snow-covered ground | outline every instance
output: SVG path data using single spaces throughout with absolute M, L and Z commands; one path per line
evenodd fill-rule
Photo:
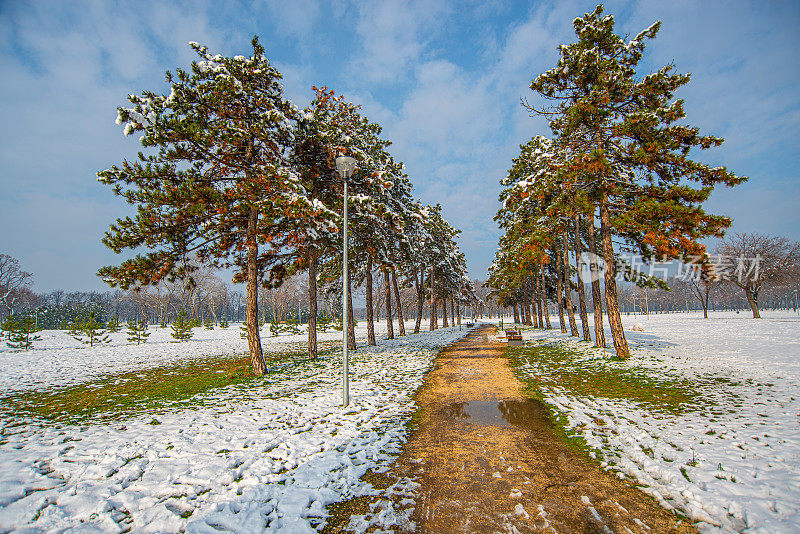
M 781 533 L 800 533 L 800 319 L 795 313 L 766 312 L 763 319 L 755 321 L 749 313 L 713 312 L 707 321 L 699 313 L 622 317 L 632 354 L 630 361 L 613 365 L 642 367 L 658 376 L 684 377 L 704 383 L 702 395 L 715 404 L 675 416 L 626 401 L 576 396 L 558 386 L 545 389 L 545 400 L 566 416 L 574 434 L 580 434 L 607 464 L 603 465 L 633 479 L 666 507 L 676 507 L 698 522 L 702 531 Z M 588 359 L 599 355 L 587 344 L 553 331 L 525 331 L 523 338 L 548 343 L 565 343 Z M 536 365 L 527 365 L 525 372 L 537 374 Z M 645 328 L 643 332 L 632 331 L 637 322 Z M 552 317 L 554 328 L 559 319 Z
M 66 331 L 48 330 L 37 333 L 43 339 L 34 343 L 34 349 L 23 352 L 15 352 L 8 348 L 5 343 L 0 343 L 0 391 L 16 390 L 68 385 L 82 382 L 105 375 L 137 370 L 209 356 L 228 355 L 247 352 L 247 341 L 240 337 L 240 323 L 235 323 L 224 329 L 207 330 L 203 327 L 193 329 L 193 337 L 190 342 L 178 343 L 171 336 L 171 329 L 153 325 L 147 330 L 150 334 L 147 342 L 137 346 L 127 343 L 125 327 L 119 332 L 110 334 L 111 343 L 89 347 L 73 339 Z M 306 343 L 307 333 L 270 337 L 268 324 L 261 329 L 263 351 L 278 350 L 293 343 Z M 318 333 L 318 341 L 342 340 L 342 331 L 330 331 L 325 333 Z M 362 320 L 363 325 L 357 335 L 365 336 L 365 324 Z M 385 333 L 385 325 L 378 325 L 379 330 Z
M 341 407 L 341 353 L 300 364 L 275 375 L 198 395 L 195 409 L 178 408 L 104 424 L 67 425 L 26 421 L 10 416 L 0 421 L 0 531 L 163 532 L 311 532 L 322 523 L 327 504 L 372 490 L 358 479 L 370 468 L 385 466 L 399 451 L 405 438 L 405 422 L 414 405 L 411 398 L 440 348 L 467 333 L 456 327 L 380 342 L 378 347 L 360 347 L 351 357 L 351 405 Z M 92 349 L 80 348 L 62 333 L 47 333 L 35 352 L 5 352 L 0 357 L 0 385 L 6 393 L 91 381 L 100 375 L 201 356 L 245 351 L 236 326 L 225 330 L 196 329 L 195 339 L 187 343 L 167 343 L 168 333 L 155 331 L 146 345 L 123 345 L 124 334 L 115 334 L 115 344 Z M 266 349 L 303 339 L 303 335 L 264 339 Z M 341 332 L 321 336 L 340 340 Z M 383 523 L 391 524 L 390 509 Z

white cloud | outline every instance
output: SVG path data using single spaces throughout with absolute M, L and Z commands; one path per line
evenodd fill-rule
M 353 59 L 351 72 L 353 76 L 375 83 L 392 83 L 403 79 L 415 62 L 420 60 L 427 45 L 431 38 L 437 31 L 437 24 L 449 9 L 445 2 L 433 0 L 383 0 L 385 1 L 366 2 L 360 5 L 356 31 L 361 39 L 361 52 Z
M 114 217 L 127 213 L 129 208 L 112 194 L 110 188 L 97 184 L 95 172 L 134 154 L 140 148 L 134 139 L 124 137 L 115 122 L 117 105 L 126 105 L 126 94 L 144 89 L 165 90 L 164 70 L 188 63 L 193 53 L 186 42 L 193 39 L 214 45 L 225 42 L 224 34 L 208 26 L 208 18 L 202 10 L 189 10 L 177 5 L 124 5 L 118 8 L 99 2 L 86 4 L 35 3 L 8 10 L 0 23 L 1 36 L 0 69 L 4 74 L 0 89 L 0 111 L 5 126 L 0 130 L 0 202 L 4 247 L 14 251 L 36 277 L 37 288 L 89 289 L 102 287 L 93 275 L 101 264 L 108 263 L 111 255 L 99 241 Z

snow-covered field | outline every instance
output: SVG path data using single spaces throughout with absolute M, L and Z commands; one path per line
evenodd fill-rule
M 351 357 L 351 405 L 341 407 L 341 354 L 303 363 L 266 378 L 202 393 L 194 409 L 178 408 L 104 424 L 69 425 L 26 421 L 10 415 L 0 421 L 0 531 L 32 532 L 74 531 L 89 532 L 312 532 L 324 521 L 326 504 L 371 491 L 359 478 L 369 469 L 384 467 L 399 451 L 407 433 L 404 424 L 414 405 L 411 398 L 440 348 L 467 333 L 457 327 L 380 342 L 378 347 L 360 347 Z M 246 351 L 236 325 L 226 330 L 195 329 L 195 339 L 187 343 L 168 343 L 168 331 L 155 331 L 146 345 L 124 345 L 124 333 L 115 334 L 112 345 L 92 349 L 81 348 L 63 333 L 47 333 L 34 352 L 5 352 L 0 355 L 0 384 L 5 394 L 91 381 L 102 375 L 203 356 Z M 304 335 L 264 338 L 265 350 L 303 339 Z M 341 339 L 341 332 L 322 335 L 322 339 Z M 391 509 L 382 520 L 391 525 Z
M 685 377 L 705 384 L 701 396 L 711 400 L 712 405 L 675 416 L 626 401 L 577 396 L 557 386 L 545 389 L 546 401 L 567 417 L 569 427 L 587 441 L 604 461 L 603 465 L 633 479 L 666 507 L 676 507 L 696 521 L 702 531 L 778 533 L 800 533 L 800 317 L 784 312 L 765 312 L 763 320 L 754 320 L 749 313 L 712 312 L 709 320 L 696 313 L 622 317 L 633 355 L 629 362 L 617 364 L 645 368 L 657 376 Z M 525 340 L 565 344 L 589 359 L 599 356 L 589 345 L 559 333 L 529 330 L 524 333 Z M 536 375 L 536 365 L 527 365 L 525 372 Z M 644 326 L 644 332 L 633 332 L 635 322 Z M 550 318 L 557 329 L 557 318 Z
M 4 343 L 0 344 L 0 389 L 5 391 L 69 385 L 84 382 L 100 376 L 153 367 L 209 356 L 228 355 L 247 352 L 247 342 L 240 337 L 238 322 L 225 329 L 208 330 L 203 327 L 194 328 L 192 341 L 177 344 L 171 336 L 171 329 L 151 325 L 148 331 L 150 335 L 147 342 L 139 345 L 132 345 L 127 342 L 125 330 L 111 335 L 111 343 L 89 347 L 75 340 L 64 331 L 48 330 L 37 333 L 43 340 L 35 342 L 33 351 L 14 352 Z M 268 325 L 261 329 L 263 351 L 277 350 L 291 343 L 306 343 L 307 333 L 270 337 Z M 325 333 L 318 333 L 318 342 L 341 340 L 341 331 L 330 331 Z M 385 325 L 377 325 L 378 330 L 385 333 Z M 356 332 L 365 336 L 365 322 L 362 332 Z

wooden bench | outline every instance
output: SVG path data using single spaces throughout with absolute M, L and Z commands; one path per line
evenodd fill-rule
M 506 337 L 508 341 L 509 346 L 522 346 L 523 342 L 521 332 L 517 330 L 505 330 Z

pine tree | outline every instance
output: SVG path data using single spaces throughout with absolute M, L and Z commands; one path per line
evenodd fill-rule
M 318 317 L 316 322 L 318 330 L 322 332 L 326 332 L 332 328 L 332 318 L 328 314 L 326 310 L 323 310 L 319 317 Z
M 98 322 L 93 312 L 86 321 L 79 322 L 77 321 L 73 322 L 68 332 L 75 340 L 92 347 L 96 344 L 106 344 L 112 341 L 102 323 Z
M 139 322 L 134 321 L 128 323 L 127 336 L 127 340 L 130 344 L 135 342 L 138 345 L 142 343 L 146 343 L 147 339 L 150 335 L 148 331 L 148 322 L 144 319 Z
M 171 327 L 172 331 L 171 336 L 178 341 L 189 341 L 193 336 L 192 327 L 190 321 L 186 319 L 186 312 L 182 310 L 174 320 Z
M 214 329 L 214 325 L 210 317 L 207 317 L 205 323 L 204 322 L 204 327 L 208 330 L 212 330 Z
M 139 207 L 136 217 L 118 219 L 102 241 L 117 253 L 145 244 L 155 250 L 126 261 L 120 265 L 101 268 L 99 273 L 111 286 L 152 285 L 163 279 L 184 279 L 191 285 L 192 268 L 183 261 L 190 252 L 219 268 L 234 268 L 234 283 L 246 282 L 248 342 L 254 375 L 262 375 L 266 370 L 257 323 L 257 286 L 280 286 L 288 268 L 287 249 L 293 228 L 314 225 L 314 207 L 300 200 L 305 192 L 286 161 L 297 111 L 283 96 L 280 73 L 268 62 L 263 48 L 254 37 L 251 57 L 212 55 L 205 46 L 190 43 L 199 57 L 188 72 L 180 69 L 166 76 L 172 90 L 168 96 L 146 91 L 140 96 L 129 95 L 133 108 L 119 108 L 117 122 L 124 125 L 125 133 L 142 132 L 141 143 L 154 153 L 98 173 L 99 181 L 114 187 L 114 192 Z
M 280 324 L 275 316 L 273 316 L 270 325 L 269 330 L 272 337 L 278 336 L 283 330 L 283 325 Z
M 111 333 L 115 333 L 120 331 L 121 327 L 118 314 L 113 316 L 106 324 L 106 329 Z
M 218 323 L 221 329 L 227 329 L 230 325 L 228 320 L 226 316 L 223 315 L 219 320 Z
M 26 351 L 32 348 L 35 341 L 40 341 L 41 337 L 34 334 L 41 330 L 36 327 L 34 318 L 30 316 L 21 317 L 21 318 L 10 315 L 6 317 L 1 329 L 6 333 L 7 340 L 6 342 L 7 346 L 13 349 L 24 350 Z
M 617 355 L 624 358 L 630 356 L 619 315 L 614 268 L 616 263 L 611 234 L 622 236 L 648 261 L 703 255 L 706 249 L 698 240 L 707 236 L 721 237 L 730 223 L 730 218 L 705 214 L 701 206 L 717 183 L 732 186 L 745 181 L 723 167 L 713 167 L 693 161 L 689 156 L 693 148 L 705 149 L 720 145 L 724 140 L 713 136 L 700 136 L 698 128 L 677 123 L 685 117 L 683 100 L 674 98 L 674 91 L 690 82 L 690 75 L 676 73 L 672 64 L 639 79 L 636 69 L 643 56 L 645 40 L 655 38 L 660 26 L 658 21 L 627 42 L 614 32 L 614 16 L 603 16 L 603 6 L 599 4 L 595 10 L 573 21 L 578 42 L 559 46 L 560 57 L 557 66 L 532 81 L 531 88 L 557 105 L 549 109 L 528 108 L 551 117 L 551 128 L 571 153 L 569 171 L 573 178 L 571 191 L 580 190 L 586 197 L 589 210 L 585 213 L 592 221 L 599 210 L 602 257 L 606 265 L 605 278 L 606 306 Z

